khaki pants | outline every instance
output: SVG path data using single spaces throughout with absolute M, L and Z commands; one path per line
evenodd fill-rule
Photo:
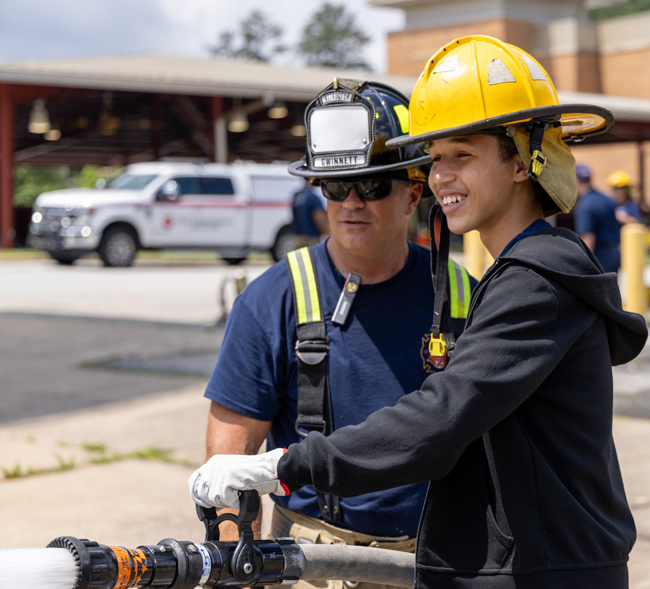
M 372 536 L 336 527 L 321 520 L 309 517 L 280 507 L 276 505 L 273 514 L 270 538 L 291 537 L 299 543 L 359 545 L 414 553 L 417 539 L 406 536 L 392 538 Z M 399 589 L 389 585 L 344 581 L 346 580 L 314 581 L 310 582 L 301 580 L 293 587 L 300 589 Z

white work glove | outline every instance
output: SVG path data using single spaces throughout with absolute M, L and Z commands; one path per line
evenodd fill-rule
M 277 464 L 286 450 L 279 448 L 270 452 L 251 456 L 243 455 L 216 455 L 193 473 L 187 482 L 192 500 L 203 507 L 214 507 L 218 510 L 226 508 L 239 509 L 240 505 L 238 491 L 255 490 L 261 495 L 271 493 L 281 496 L 289 495 L 289 490 L 277 477 Z

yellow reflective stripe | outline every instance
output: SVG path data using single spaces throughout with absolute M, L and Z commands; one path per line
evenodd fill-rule
M 321 321 L 321 311 L 319 301 L 318 287 L 310 253 L 308 248 L 303 248 L 299 251 L 302 253 L 306 271 L 308 286 L 311 302 L 311 318 L 307 321 Z
M 457 288 L 457 284 L 455 264 L 451 258 L 448 258 L 448 270 L 450 290 L 450 309 L 452 318 L 457 318 L 459 310 L 459 300 Z
M 448 258 L 448 269 L 450 289 L 450 312 L 452 318 L 466 318 L 468 313 L 469 305 L 471 294 L 469 276 L 466 270 L 461 266 L 457 264 L 450 258 Z
M 469 275 L 467 271 L 464 267 L 460 266 L 458 267 L 461 269 L 462 281 L 462 286 L 464 297 L 464 301 L 463 312 L 461 317 L 465 319 L 467 318 L 469 309 L 469 305 L 471 297 L 471 288 L 470 284 Z
M 287 257 L 292 274 L 297 310 L 297 324 L 301 324 L 306 323 L 306 315 L 305 294 L 300 271 L 297 259 L 296 251 L 292 251 L 287 254 Z
M 318 288 L 310 254 L 309 248 L 305 247 L 295 251 L 289 252 L 287 256 L 295 290 L 297 324 L 303 324 L 316 321 L 321 321 L 321 312 L 318 293 Z
M 401 104 L 393 106 L 399 120 L 402 133 L 409 133 L 409 112 L 406 106 Z

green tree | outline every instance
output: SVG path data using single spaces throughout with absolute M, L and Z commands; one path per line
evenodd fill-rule
M 61 189 L 66 187 L 59 168 L 35 168 L 27 166 L 17 166 L 14 171 L 14 195 L 13 202 L 15 206 L 28 207 L 32 207 L 34 202 L 39 195 L 44 192 Z
M 268 20 L 264 13 L 258 10 L 253 10 L 248 17 L 241 21 L 237 32 L 227 31 L 220 34 L 218 44 L 208 49 L 213 56 L 267 62 L 280 53 L 284 52 L 286 48 L 281 42 L 282 28 Z M 235 45 L 238 37 L 239 43 Z
M 360 69 L 371 70 L 362 57 L 362 51 L 370 39 L 356 23 L 353 15 L 346 11 L 345 6 L 325 3 L 312 17 L 303 30 L 301 40 L 297 47 L 297 53 L 310 66 L 334 67 L 348 69 Z
M 98 180 L 105 177 L 101 172 L 99 167 L 94 165 L 85 165 L 79 172 L 77 180 L 80 187 L 85 188 L 95 188 Z
M 627 1 L 611 6 L 605 6 L 589 10 L 589 15 L 592 21 L 600 21 L 621 16 L 625 16 L 650 10 L 650 0 L 627 0 Z

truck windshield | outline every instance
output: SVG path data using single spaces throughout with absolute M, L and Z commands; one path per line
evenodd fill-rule
M 132 175 L 126 174 L 121 176 L 120 176 L 111 182 L 106 186 L 106 189 L 121 190 L 140 190 L 147 186 L 157 175 Z

